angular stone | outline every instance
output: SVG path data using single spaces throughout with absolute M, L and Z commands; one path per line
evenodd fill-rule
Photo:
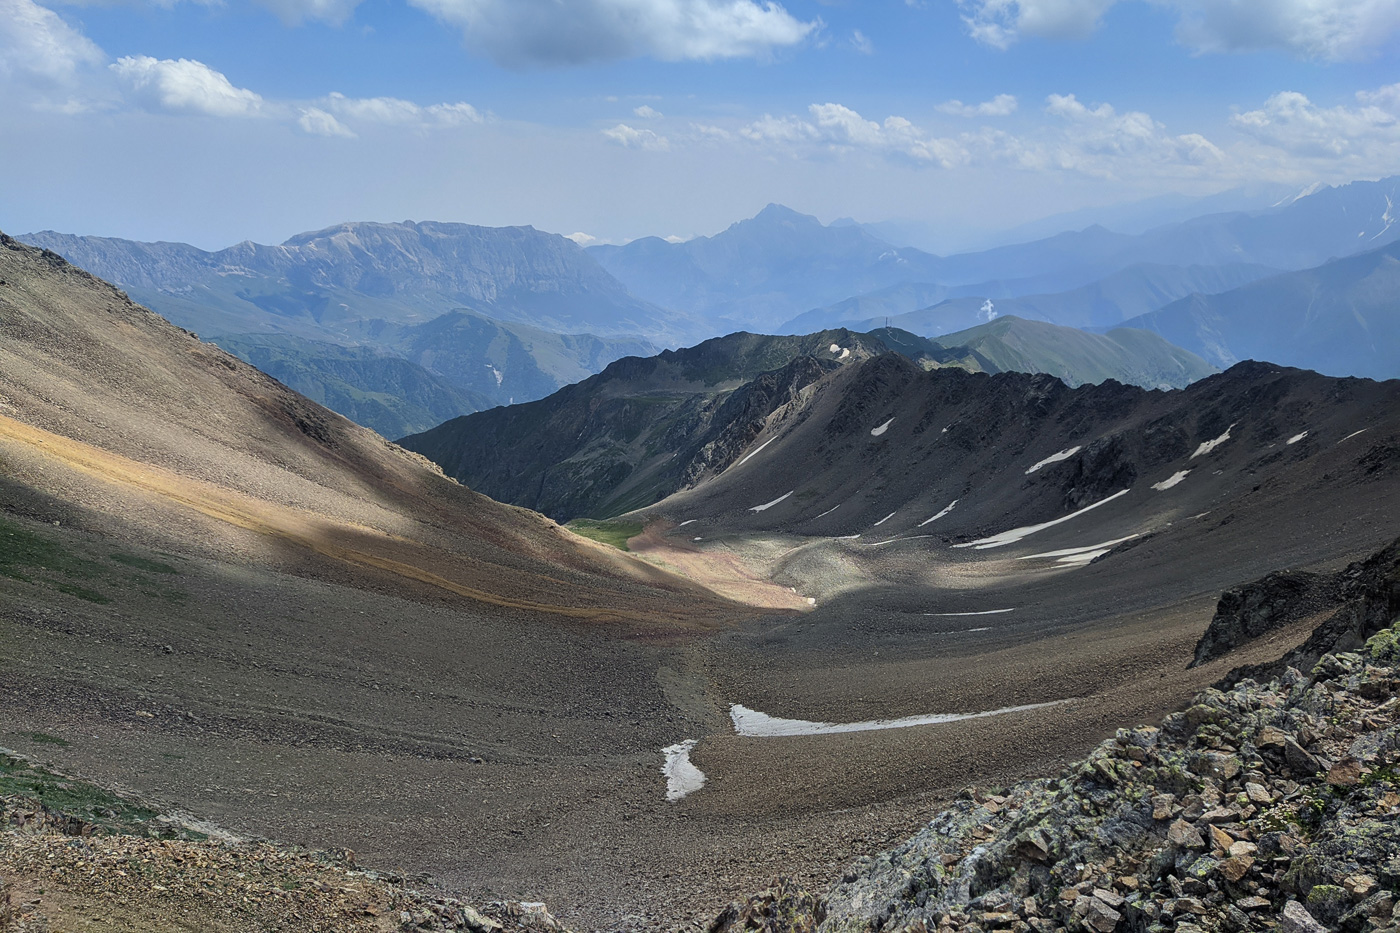
M 1101 888 L 1096 888 L 1092 895 L 1099 900 L 1114 908 L 1121 907 L 1125 900 L 1125 898 L 1112 891 Z
M 1245 784 L 1246 795 L 1251 802 L 1257 804 L 1266 804 L 1271 803 L 1273 798 L 1268 789 L 1259 783 L 1250 782 Z
M 1271 726 L 1267 726 L 1261 730 L 1256 740 L 1256 744 L 1261 748 L 1275 746 L 1282 747 L 1290 738 L 1288 734 L 1277 728 Z
M 1247 855 L 1228 858 L 1219 865 L 1220 874 L 1228 881 L 1234 883 L 1239 881 L 1248 874 L 1253 865 L 1253 858 Z
M 1154 820 L 1162 820 L 1169 819 L 1173 813 L 1176 799 L 1174 795 L 1170 794 L 1156 795 L 1152 799 Z
M 1360 782 L 1362 775 L 1362 766 L 1360 762 L 1351 758 L 1346 758 L 1333 765 L 1329 770 L 1327 776 L 1327 782 L 1331 785 L 1339 787 L 1349 787 L 1354 786 Z
M 1326 928 L 1313 917 L 1303 905 L 1294 900 L 1290 900 L 1284 907 L 1277 927 L 1278 933 L 1327 933 Z
M 1193 849 L 1200 849 L 1205 848 L 1205 841 L 1198 829 L 1183 819 L 1178 819 L 1169 826 L 1167 837 L 1171 844 L 1180 848 Z
M 1264 909 L 1270 907 L 1271 903 L 1268 899 L 1258 896 L 1250 896 L 1236 900 L 1234 905 L 1245 911 Z
M 1096 897 L 1091 899 L 1091 903 L 1084 919 L 1086 925 L 1099 933 L 1112 933 L 1121 919 L 1122 914 Z
M 1310 776 L 1317 774 L 1322 768 L 1320 761 L 1297 742 L 1290 738 L 1285 741 L 1284 748 L 1284 760 L 1293 771 Z
M 1227 849 L 1228 854 L 1232 857 L 1252 856 L 1258 851 L 1258 847 L 1253 843 L 1241 840 L 1232 843 Z
M 1209 829 L 1212 844 L 1221 851 L 1228 851 L 1230 847 L 1235 841 L 1233 837 L 1228 833 L 1216 826 L 1212 825 Z

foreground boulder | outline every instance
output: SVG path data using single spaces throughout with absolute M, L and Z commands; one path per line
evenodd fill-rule
M 809 898 L 779 886 L 785 911 L 733 905 L 711 928 L 732 930 L 741 916 L 747 929 L 815 929 L 824 933 L 851 933 L 1008 930 L 1019 933 L 1165 931 L 1396 931 L 1400 909 L 1400 622 L 1371 636 L 1359 651 L 1327 654 L 1306 674 L 1292 667 L 1266 685 L 1245 679 L 1226 691 L 1210 689 L 1158 727 L 1127 728 L 1057 778 L 1022 783 L 998 793 L 971 791 L 903 845 L 855 864 L 824 898 Z M 793 908 L 808 909 L 806 918 L 793 917 Z

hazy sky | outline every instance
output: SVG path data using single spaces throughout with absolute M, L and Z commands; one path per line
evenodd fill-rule
M 914 218 L 957 232 L 1004 228 L 1056 212 L 1174 192 L 1204 194 L 1259 181 L 1293 185 L 1400 174 L 1400 0 L 453 0 L 89 0 L 0 0 L 0 229 L 14 233 L 39 229 L 192 242 L 211 249 L 247 238 L 268 242 L 344 220 L 432 219 L 497 225 L 518 223 L 610 240 L 713 232 L 775 200 L 828 220 Z

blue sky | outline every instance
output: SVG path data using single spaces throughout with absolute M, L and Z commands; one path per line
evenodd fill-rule
M 1204 195 L 1244 185 L 1269 189 L 1400 173 L 1400 0 L 792 0 L 783 4 L 749 0 L 99 0 L 0 0 L 0 230 L 23 232 L 40 228 L 221 246 L 246 238 L 267 242 L 344 220 L 434 219 L 489 224 L 520 223 L 617 242 L 636 236 L 711 233 L 775 200 L 820 216 L 916 220 L 932 227 L 948 248 L 1045 215 L 1173 193 Z

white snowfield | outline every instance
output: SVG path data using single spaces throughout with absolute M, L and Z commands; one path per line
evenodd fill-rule
M 1016 611 L 1015 608 L 1000 609 L 970 612 L 930 613 L 924 613 L 925 616 L 938 617 L 963 617 L 992 615 L 1010 613 Z
M 680 523 L 677 528 L 684 527 L 696 521 L 696 519 L 690 519 Z
M 1070 548 L 1020 557 L 1018 560 L 1043 559 L 1057 559 L 1057 563 L 1072 566 L 1079 566 L 1086 565 L 1098 557 L 1108 553 L 1117 545 L 1139 537 L 1136 533 L 1122 538 L 1083 547 Z
M 761 451 L 767 446 L 773 442 L 776 438 L 770 438 L 770 439 L 748 454 L 735 464 L 734 468 L 741 466 L 750 459 Z
M 926 520 L 920 523 L 918 527 L 923 527 L 946 516 L 953 510 L 960 500 L 955 500 L 937 514 Z
M 737 735 L 751 737 L 768 737 L 822 735 L 906 728 L 997 716 L 1052 707 L 1070 702 L 1070 700 L 1060 700 L 1043 703 L 1032 704 L 974 713 L 920 715 L 898 718 L 846 723 L 817 722 L 773 717 L 738 704 L 731 706 L 730 713 Z
M 1031 535 L 1066 522 L 1085 514 L 1125 495 L 1132 490 L 1123 490 L 1066 516 L 1041 524 L 1013 529 L 990 537 L 954 545 L 955 548 L 972 548 L 980 550 L 1000 547 L 1015 543 Z
M 834 343 L 829 346 L 829 352 L 834 353 L 838 353 L 842 349 L 838 344 Z
M 877 527 L 885 523 L 897 513 L 897 512 L 892 512 L 880 520 L 874 523 L 873 527 Z
M 795 489 L 767 503 L 749 508 L 750 511 L 760 512 L 765 511 L 780 503 L 795 493 Z
M 1182 482 L 1189 474 L 1192 470 L 1184 470 L 1176 473 L 1167 479 L 1152 486 L 1152 489 L 1159 491 L 1165 491 L 1174 487 Z
M 848 348 L 843 348 L 840 353 L 838 359 L 843 360 L 847 359 L 851 354 L 851 350 Z
M 665 763 L 661 770 L 667 780 L 667 800 L 674 802 L 703 787 L 706 782 L 706 775 L 690 761 L 689 753 L 696 744 L 696 740 L 687 740 L 680 743 L 664 748 Z
M 892 423 L 894 419 L 893 417 L 882 424 L 870 430 L 870 434 L 877 437 L 884 435 Z
M 1026 476 L 1032 474 L 1049 465 L 1066 460 L 1078 453 L 1082 448 L 1082 446 L 1074 446 L 1074 447 L 1063 450 L 1044 459 L 1034 464 L 1025 471 Z
M 1362 429 L 1349 435 L 1338 442 L 1339 444 L 1351 439 L 1365 432 L 1368 429 Z
M 1301 441 L 1308 436 L 1309 432 L 1308 431 L 1304 431 L 1294 436 L 1287 441 L 1287 445 L 1293 445 Z
M 866 544 L 864 546 L 872 548 L 880 547 L 905 541 L 927 539 L 935 537 L 934 535 L 915 535 L 911 536 L 891 538 L 891 539 L 884 541 Z
M 1222 435 L 1212 440 L 1201 443 L 1195 452 L 1191 455 L 1191 459 L 1207 454 L 1226 442 L 1231 438 L 1231 432 L 1237 423 L 1232 423 Z
M 817 520 L 828 515 L 840 508 L 840 504 L 837 505 L 830 509 L 816 516 Z

